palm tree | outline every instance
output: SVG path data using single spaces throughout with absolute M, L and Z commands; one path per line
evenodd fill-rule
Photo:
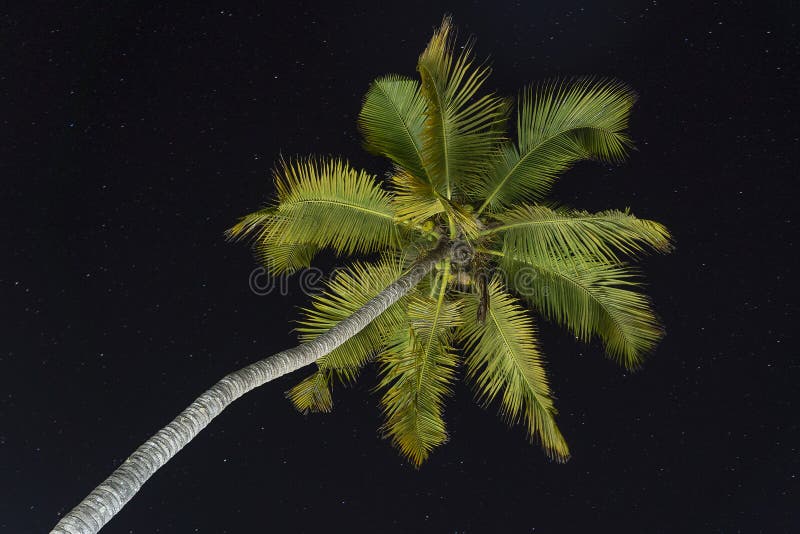
M 366 93 L 359 119 L 367 150 L 392 160 L 387 188 L 375 177 L 337 158 L 283 159 L 275 171 L 277 198 L 267 207 L 246 216 L 227 233 L 230 239 L 250 239 L 260 260 L 274 273 L 290 273 L 310 265 L 317 252 L 328 249 L 342 256 L 361 255 L 362 259 L 329 279 L 323 292 L 313 298 L 299 325 L 302 344 L 227 375 L 131 455 L 107 480 L 58 523 L 53 533 L 97 532 L 135 493 L 144 482 L 236 398 L 270 380 L 315 362 L 316 370 L 286 394 L 298 410 L 326 412 L 332 409 L 331 385 L 355 381 L 362 366 L 376 359 L 380 372 L 381 403 L 385 419 L 382 432 L 414 466 L 419 466 L 447 437 L 442 407 L 460 370 L 482 404 L 496 403 L 505 420 L 523 423 L 531 440 L 537 441 L 549 458 L 561 462 L 569 458 L 569 449 L 555 421 L 555 409 L 529 305 L 543 317 L 564 325 L 584 342 L 599 336 L 609 356 L 627 369 L 636 369 L 664 333 L 646 296 L 639 292 L 640 276 L 625 262 L 649 251 L 669 251 L 671 237 L 662 225 L 616 209 L 592 214 L 544 202 L 554 180 L 578 160 L 621 161 L 632 144 L 625 132 L 635 93 L 624 84 L 610 79 L 586 78 L 548 82 L 522 90 L 516 104 L 516 143 L 508 138 L 505 127 L 512 103 L 494 94 L 478 95 L 491 71 L 473 60 L 469 43 L 456 53 L 450 19 L 445 18 L 419 59 L 417 68 L 422 82 L 393 74 L 376 80 Z

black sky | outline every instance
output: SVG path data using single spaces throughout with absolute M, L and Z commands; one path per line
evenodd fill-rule
M 562 330 L 543 324 L 542 338 L 560 411 L 559 423 L 574 452 L 568 465 L 550 464 L 519 428 L 508 428 L 459 384 L 446 412 L 452 440 L 416 472 L 376 432 L 381 420 L 371 371 L 356 388 L 335 391 L 335 411 L 329 415 L 299 416 L 282 396 L 303 372 L 267 385 L 237 402 L 151 480 L 104 532 L 586 532 L 796 532 L 800 527 L 798 503 L 798 363 L 795 355 L 796 223 L 794 188 L 798 178 L 798 7 L 796 2 L 426 2 L 416 3 L 299 2 L 278 7 L 175 2 L 43 3 L 0 7 L 0 154 L 3 260 L 0 269 L 0 532 L 45 532 L 143 441 L 225 373 L 295 343 L 290 322 L 305 299 L 295 286 L 291 295 L 254 296 L 247 287 L 254 261 L 245 246 L 224 243 L 222 233 L 238 216 L 261 205 L 271 192 L 270 168 L 280 154 L 339 154 L 379 175 L 388 165 L 362 152 L 354 118 L 370 80 L 390 72 L 413 75 L 417 57 L 444 12 L 451 12 L 463 35 L 476 35 L 478 56 L 491 56 L 495 71 L 489 85 L 511 95 L 526 83 L 556 75 L 599 74 L 622 78 L 641 93 L 631 125 L 638 149 L 624 167 L 581 165 L 565 176 L 554 192 L 560 202 L 591 210 L 631 206 L 637 215 L 666 222 L 678 241 L 674 255 L 647 259 L 648 284 L 669 334 L 642 370 L 630 376 L 604 358 L 600 346 L 582 346 Z

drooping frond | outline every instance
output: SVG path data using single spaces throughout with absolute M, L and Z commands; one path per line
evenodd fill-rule
M 402 259 L 386 255 L 376 263 L 357 262 L 345 270 L 339 271 L 327 281 L 324 290 L 312 298 L 311 306 L 302 310 L 303 317 L 297 329 L 301 342 L 309 341 L 350 316 L 372 298 L 402 275 L 403 263 Z M 385 344 L 388 333 L 394 331 L 399 325 L 407 323 L 406 308 L 406 298 L 402 298 L 360 331 L 331 352 L 316 361 L 320 370 L 329 370 L 345 382 L 354 381 L 361 367 L 375 355 Z
M 395 75 L 390 75 L 375 80 L 371 85 L 365 97 L 359 117 L 359 125 L 364 136 L 365 146 L 370 152 L 387 157 L 404 170 L 420 180 L 429 182 L 422 160 L 422 132 L 424 127 L 426 102 L 420 91 L 420 85 L 418 81 Z
M 560 462 L 569 459 L 569 449 L 554 420 L 555 410 L 541 354 L 538 347 L 533 321 L 516 299 L 504 290 L 499 279 L 495 278 L 488 285 L 490 305 L 487 310 L 485 321 L 478 321 L 477 314 L 480 298 L 478 294 L 472 293 L 466 296 L 458 335 L 465 344 L 467 377 L 474 385 L 479 400 L 486 406 L 499 396 L 501 414 L 510 422 L 524 420 L 530 438 L 538 440 L 549 457 Z
M 646 353 L 651 351 L 663 336 L 663 329 L 653 311 L 649 299 L 635 290 L 640 286 L 636 273 L 624 265 L 613 265 L 597 261 L 571 261 L 555 257 L 520 258 L 506 248 L 504 266 L 509 285 L 524 298 L 529 301 L 545 316 L 570 329 L 578 339 L 588 342 L 595 334 L 603 341 L 607 354 L 628 369 L 637 369 Z
M 272 219 L 257 236 L 267 247 L 272 244 L 307 244 L 322 248 L 330 247 L 340 254 L 364 253 L 397 246 L 398 236 L 390 195 L 382 190 L 375 178 L 362 171 L 357 171 L 341 160 L 323 160 L 307 159 L 289 162 L 283 161 L 281 168 L 276 171 L 277 202 Z
M 495 211 L 523 200 L 531 201 L 540 200 L 548 193 L 555 178 L 579 160 L 588 159 L 616 162 L 624 158 L 631 142 L 625 131 L 630 111 L 636 99 L 635 93 L 627 86 L 615 80 L 596 78 L 584 78 L 573 81 L 553 81 L 523 91 L 519 100 L 517 123 L 518 145 L 505 145 L 496 159 L 486 181 L 476 184 L 474 197 L 484 201 L 479 211 L 488 208 Z
M 422 465 L 434 448 L 448 441 L 445 424 L 442 418 L 441 401 L 428 393 L 432 389 L 444 389 L 452 373 L 446 365 L 448 360 L 444 359 L 440 362 L 430 363 L 426 366 L 422 351 L 413 331 L 409 326 L 396 332 L 389 346 L 380 356 L 382 375 L 380 386 L 386 390 L 381 399 L 385 422 L 382 432 L 403 455 L 416 466 Z M 417 390 L 417 381 L 422 371 L 426 373 L 421 397 Z
M 285 393 L 287 397 L 295 407 L 302 413 L 315 412 L 319 412 L 326 413 L 331 411 L 333 407 L 332 397 L 330 387 L 330 372 L 326 370 L 318 370 Z
M 417 292 L 408 303 L 408 323 L 396 330 L 387 348 L 379 356 L 381 367 L 381 378 L 379 386 L 384 392 L 381 400 L 386 421 L 382 431 L 401 452 L 417 467 L 424 462 L 435 447 L 444 443 L 447 439 L 445 424 L 442 417 L 444 397 L 449 394 L 457 360 L 451 345 L 453 329 L 458 323 L 459 313 L 457 304 L 445 300 L 447 272 L 441 278 L 437 298 L 430 298 Z
M 445 265 L 437 279 L 437 283 L 434 287 L 434 297 L 425 297 L 418 294 L 409 300 L 408 309 L 408 315 L 411 325 L 419 339 L 424 354 L 434 359 L 438 350 L 437 345 L 448 346 L 453 336 L 453 328 L 460 323 L 460 301 L 449 301 L 446 297 L 451 275 L 451 268 L 450 261 L 446 260 Z
M 524 258 L 546 257 L 554 255 L 564 258 L 570 258 L 576 255 L 612 262 L 619 262 L 618 253 L 634 257 L 651 250 L 668 252 L 671 248 L 669 231 L 662 225 L 654 221 L 637 218 L 628 211 L 610 210 L 592 214 L 584 211 L 555 209 L 540 205 L 521 205 L 510 210 L 496 215 L 501 224 L 483 233 L 500 234 L 504 240 L 505 248 Z
M 417 68 L 422 80 L 422 94 L 427 99 L 426 118 L 422 134 L 423 148 L 422 153 L 424 166 L 436 190 L 449 200 L 462 184 L 471 183 L 486 170 L 487 164 L 498 143 L 503 139 L 500 126 L 505 122 L 508 106 L 506 101 L 494 95 L 475 96 L 489 75 L 491 70 L 485 66 L 475 66 L 471 54 L 471 44 L 467 44 L 459 54 L 455 55 L 450 18 L 445 18 L 419 59 Z

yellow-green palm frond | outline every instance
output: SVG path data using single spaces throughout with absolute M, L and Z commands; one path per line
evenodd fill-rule
M 467 356 L 465 362 L 467 379 L 473 383 L 479 401 L 486 405 L 499 397 L 501 414 L 511 423 L 524 419 L 529 437 L 540 442 L 548 457 L 560 462 L 566 461 L 569 457 L 569 449 L 554 420 L 556 413 L 545 370 L 542 356 L 539 350 L 533 321 L 516 299 L 505 291 L 499 279 L 495 277 L 488 285 L 489 305 L 484 322 L 478 321 L 477 314 L 480 298 L 476 293 L 466 294 L 462 317 L 462 324 L 458 329 L 458 336 L 464 344 Z
M 356 262 L 347 269 L 336 272 L 334 276 L 327 280 L 323 291 L 313 297 L 310 307 L 302 309 L 302 317 L 297 328 L 301 342 L 306 342 L 320 335 L 351 315 L 403 274 L 404 260 L 387 254 L 376 263 Z M 385 344 L 387 335 L 407 320 L 405 302 L 405 297 L 391 306 L 363 329 L 316 362 L 320 370 L 329 370 L 345 382 L 352 382 L 357 376 L 359 371 Z
M 255 258 L 273 274 L 287 273 L 291 274 L 301 269 L 310 267 L 313 258 L 320 249 L 318 245 L 306 243 L 279 243 L 271 242 L 267 237 L 254 243 Z
M 340 254 L 366 253 L 399 246 L 401 229 L 397 227 L 391 195 L 382 189 L 375 177 L 352 168 L 344 160 L 327 158 L 321 159 L 308 158 L 282 162 L 275 174 L 277 197 L 275 204 L 247 215 L 225 233 L 230 240 L 251 239 L 258 259 L 274 273 L 291 272 L 309 265 L 315 254 L 323 248 L 331 248 Z
M 427 363 L 418 340 L 410 326 L 397 331 L 386 350 L 380 354 L 382 378 L 379 387 L 385 389 L 381 401 L 385 422 L 382 428 L 383 435 L 415 466 L 421 465 L 436 447 L 446 442 L 448 437 L 445 423 L 442 417 L 442 397 L 446 394 L 453 372 L 449 364 L 450 358 L 442 357 Z M 422 387 L 417 386 L 421 376 L 423 380 Z
M 454 202 L 447 202 L 446 210 L 449 217 L 456 225 L 457 235 L 461 235 L 471 241 L 479 237 L 483 225 L 473 215 L 473 211 L 471 206 L 461 204 Z
M 664 332 L 647 296 L 637 291 L 640 285 L 638 274 L 623 264 L 614 265 L 594 260 L 574 261 L 553 256 L 521 259 L 506 248 L 504 266 L 509 284 L 517 293 L 530 302 L 545 316 L 569 328 L 577 338 L 587 342 L 595 335 L 600 337 L 609 356 L 628 369 L 637 369 L 646 354 L 651 351 L 662 337 Z
M 391 179 L 394 192 L 393 202 L 398 220 L 414 225 L 422 225 L 431 220 L 434 225 L 439 224 L 445 225 L 447 220 L 452 220 L 461 231 L 468 237 L 477 237 L 479 233 L 478 223 L 474 217 L 460 205 L 447 199 L 437 192 L 431 184 L 422 181 L 407 173 L 401 171 L 394 174 Z
M 524 258 L 546 257 L 554 255 L 564 258 L 576 256 L 590 257 L 609 262 L 618 262 L 620 253 L 634 257 L 652 250 L 666 253 L 671 250 L 670 234 L 666 228 L 658 222 L 637 218 L 628 211 L 611 210 L 595 213 L 574 210 L 554 209 L 540 205 L 520 205 L 514 208 L 496 215 L 501 224 L 484 232 L 484 234 L 500 234 L 505 242 L 505 248 Z
M 226 237 L 230 240 L 237 240 L 250 239 L 257 260 L 273 274 L 292 273 L 302 268 L 309 267 L 313 258 L 320 249 L 318 245 L 311 243 L 288 243 L 280 241 L 280 234 L 276 231 L 277 213 L 277 207 L 268 207 L 242 217 L 238 223 L 226 231 Z
M 555 178 L 579 160 L 595 159 L 614 163 L 623 159 L 632 143 L 625 132 L 630 111 L 636 100 L 636 95 L 627 85 L 614 80 L 599 78 L 582 78 L 572 81 L 555 80 L 523 91 L 519 100 L 517 122 L 518 145 L 506 144 L 496 158 L 487 179 L 482 183 L 476 183 L 473 197 L 484 201 L 479 211 L 488 208 L 495 211 L 523 200 L 541 200 L 548 193 Z
M 392 200 L 394 209 L 398 219 L 414 225 L 420 225 L 435 218 L 446 211 L 442 196 L 438 194 L 432 185 L 407 172 L 400 171 L 393 174 L 390 181 L 394 194 Z
M 459 54 L 455 54 L 450 18 L 445 18 L 419 59 L 417 68 L 422 80 L 422 94 L 427 99 L 426 118 L 422 135 L 422 153 L 424 166 L 436 190 L 446 198 L 451 199 L 460 186 L 476 180 L 486 170 L 488 162 L 497 145 L 503 138 L 501 125 L 505 122 L 509 105 L 507 101 L 494 95 L 475 96 L 489 75 L 491 70 L 485 66 L 475 66 L 471 54 L 471 43 L 467 44 Z
M 454 327 L 459 324 L 459 307 L 457 302 L 446 301 L 448 269 L 441 274 L 436 297 L 432 298 L 417 291 L 408 303 L 408 323 L 396 329 L 388 346 L 379 356 L 382 376 L 378 387 L 384 391 L 381 401 L 386 422 L 383 428 L 384 435 L 417 467 L 425 461 L 433 450 L 447 440 L 446 427 L 442 416 L 444 399 L 450 392 L 457 360 L 451 345 Z
M 231 241 L 238 241 L 249 238 L 253 238 L 255 235 L 263 233 L 274 220 L 276 208 L 272 207 L 266 207 L 243 216 L 234 226 L 225 231 L 225 238 Z
M 344 383 L 351 383 L 356 379 L 361 369 L 386 343 L 388 332 L 407 322 L 404 298 L 385 311 L 362 330 L 316 362 L 318 371 L 289 390 L 286 395 L 299 411 L 327 412 L 333 407 L 330 391 L 331 380 L 334 376 Z M 298 329 L 301 341 L 309 341 L 342 321 L 402 275 L 404 263 L 402 258 L 387 254 L 377 263 L 356 263 L 346 270 L 339 271 L 327 281 L 324 291 L 313 298 L 310 307 L 302 310 L 303 315 Z
M 344 161 L 337 159 L 319 159 L 284 161 L 276 173 L 277 202 L 273 219 L 263 236 L 268 243 L 289 244 L 305 243 L 322 248 L 330 247 L 340 254 L 365 253 L 398 246 L 398 233 L 390 195 L 382 189 L 375 177 L 352 168 Z
M 314 412 L 327 413 L 332 411 L 333 403 L 330 386 L 331 373 L 327 370 L 318 370 L 311 375 L 286 392 L 287 397 L 295 407 L 299 411 L 303 413 Z
M 445 260 L 443 269 L 438 274 L 432 289 L 432 296 L 425 296 L 418 293 L 409 298 L 408 311 L 408 317 L 412 327 L 417 335 L 424 353 L 435 357 L 436 345 L 448 345 L 452 338 L 454 327 L 460 325 L 460 302 L 447 300 L 448 285 L 451 277 L 451 266 L 449 260 Z
M 426 101 L 420 91 L 420 85 L 418 81 L 395 75 L 390 75 L 375 80 L 371 85 L 365 97 L 359 117 L 359 125 L 363 135 L 365 146 L 370 152 L 387 157 L 407 172 L 424 181 L 429 181 L 422 161 L 422 132 L 424 128 Z

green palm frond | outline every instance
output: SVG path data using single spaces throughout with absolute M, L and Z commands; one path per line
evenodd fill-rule
M 522 259 L 514 256 L 512 251 L 504 250 L 505 257 L 504 264 L 509 283 L 516 292 L 529 301 L 545 316 L 570 329 L 578 339 L 588 342 L 595 335 L 600 337 L 609 356 L 628 369 L 637 369 L 646 354 L 651 351 L 663 336 L 663 329 L 651 306 L 649 299 L 643 294 L 636 291 L 641 285 L 636 272 L 623 265 L 614 265 L 592 260 L 572 261 L 552 256 Z
M 299 411 L 303 413 L 314 412 L 328 413 L 332 411 L 333 403 L 330 386 L 331 373 L 326 370 L 318 370 L 303 380 L 298 384 L 285 393 L 287 397 L 295 407 Z
M 357 171 L 341 160 L 332 159 L 324 160 L 307 159 L 284 162 L 276 174 L 277 202 L 272 220 L 259 235 L 267 247 L 271 244 L 307 244 L 322 248 L 330 247 L 340 254 L 362 253 L 396 247 L 398 243 L 398 233 L 390 195 L 382 190 L 376 179 L 363 171 Z
M 356 262 L 345 270 L 339 271 L 326 282 L 324 290 L 313 298 L 310 307 L 301 309 L 303 316 L 296 329 L 302 342 L 311 340 L 350 316 L 372 298 L 402 275 L 404 262 L 401 258 L 391 256 L 387 254 L 376 263 Z M 391 306 L 363 329 L 334 350 L 317 360 L 318 367 L 323 370 L 331 370 L 345 382 L 352 382 L 357 376 L 359 371 L 386 343 L 387 333 L 395 330 L 397 326 L 407 322 L 405 297 Z
M 301 269 L 310 267 L 313 258 L 320 249 L 318 245 L 306 243 L 274 243 L 265 238 L 254 243 L 255 258 L 273 274 L 287 273 L 291 274 Z
M 429 355 L 434 359 L 437 345 L 448 345 L 453 335 L 452 328 L 460 324 L 460 301 L 449 301 L 446 297 L 451 275 L 451 266 L 450 261 L 446 260 L 433 288 L 433 297 L 423 297 L 419 295 L 409 300 L 408 315 L 411 325 L 418 337 L 424 354 Z
M 457 228 L 468 237 L 477 237 L 479 233 L 479 228 L 476 220 L 464 207 L 447 199 L 438 193 L 431 184 L 422 181 L 407 173 L 401 172 L 392 176 L 391 181 L 395 193 L 393 200 L 395 211 L 399 221 L 413 225 L 422 225 L 429 221 L 436 225 L 446 226 L 448 220 L 452 220 Z
M 381 399 L 385 421 L 381 431 L 403 455 L 416 466 L 421 465 L 435 448 L 447 441 L 446 427 L 442 417 L 442 399 L 454 372 L 448 365 L 450 359 L 445 357 L 426 363 L 418 340 L 410 326 L 397 331 L 388 347 L 380 356 L 382 378 L 379 387 L 386 389 Z M 424 376 L 423 386 L 418 389 L 417 383 L 420 376 Z
M 308 160 L 283 162 L 282 168 L 276 173 L 277 205 L 275 229 L 270 232 L 279 242 L 296 243 L 310 243 L 322 247 L 331 247 L 339 253 L 350 254 L 358 252 L 369 252 L 395 246 L 397 242 L 397 228 L 395 224 L 390 195 L 383 190 L 376 179 L 363 171 L 357 171 L 341 160 Z
M 318 245 L 310 243 L 288 243 L 280 241 L 276 226 L 278 220 L 276 207 L 268 207 L 244 216 L 238 223 L 226 231 L 226 238 L 236 241 L 246 239 L 251 240 L 256 259 L 273 274 L 292 273 L 302 268 L 309 267 L 313 258 L 320 249 Z
M 504 290 L 499 280 L 495 277 L 488 286 L 490 304 L 484 323 L 476 320 L 480 296 L 474 293 L 466 296 L 458 336 L 463 341 L 467 355 L 465 362 L 468 379 L 474 384 L 479 400 L 486 406 L 499 396 L 502 415 L 511 423 L 524 419 L 530 439 L 538 440 L 549 457 L 560 462 L 569 459 L 569 449 L 554 420 L 555 410 L 542 358 L 536 339 L 536 333 L 533 322 L 518 301 Z
M 489 75 L 490 69 L 485 66 L 474 66 L 471 56 L 471 44 L 467 44 L 459 55 L 455 56 L 450 19 L 446 17 L 419 59 L 417 68 L 422 80 L 422 94 L 427 99 L 426 120 L 422 134 L 423 148 L 422 152 L 424 165 L 431 180 L 438 192 L 448 199 L 453 198 L 453 192 L 459 189 L 460 185 L 476 180 L 487 169 L 487 164 L 498 143 L 503 139 L 500 126 L 505 122 L 508 109 L 508 101 L 493 95 L 475 96 Z
M 276 209 L 273 207 L 266 207 L 243 216 L 234 226 L 225 231 L 225 238 L 231 241 L 238 241 L 254 237 L 254 235 L 259 235 L 263 233 L 274 220 Z
M 457 302 L 447 302 L 445 296 L 447 285 L 448 269 L 441 275 L 437 298 L 431 298 L 418 292 L 410 299 L 408 307 L 408 323 L 396 330 L 387 348 L 379 356 L 381 367 L 381 379 L 378 387 L 385 391 L 381 400 L 386 421 L 383 430 L 385 436 L 416 466 L 422 465 L 434 448 L 447 441 L 447 433 L 442 416 L 444 398 L 449 394 L 457 360 L 451 345 L 454 327 L 459 324 L 459 307 Z
M 445 213 L 446 209 L 442 196 L 438 194 L 432 185 L 409 173 L 400 171 L 391 176 L 390 182 L 394 193 L 392 200 L 394 209 L 398 220 L 407 222 L 414 225 L 419 225 L 434 219 L 439 215 Z
M 575 255 L 591 257 L 610 262 L 619 262 L 618 253 L 634 257 L 651 250 L 666 252 L 671 251 L 670 234 L 664 226 L 654 221 L 637 218 L 628 211 L 610 210 L 592 214 L 584 211 L 555 209 L 540 205 L 522 205 L 496 215 L 501 224 L 484 232 L 485 235 L 502 234 L 505 249 L 525 258 L 547 257 L 553 254 L 566 259 Z
M 334 376 L 346 384 L 354 382 L 361 369 L 386 344 L 389 333 L 408 321 L 405 309 L 407 299 L 401 299 L 364 328 L 331 352 L 317 360 L 318 371 L 289 390 L 287 396 L 299 411 L 330 411 L 332 404 L 330 397 L 330 381 Z M 377 263 L 356 263 L 346 270 L 339 271 L 327 281 L 324 291 L 313 298 L 310 307 L 302 310 L 303 316 L 297 329 L 303 342 L 313 339 L 342 321 L 402 275 L 405 262 L 401 257 L 393 257 L 387 254 Z
M 588 159 L 615 162 L 622 160 L 632 143 L 625 132 L 630 111 L 636 100 L 636 95 L 628 86 L 615 80 L 596 78 L 584 78 L 573 81 L 553 81 L 523 91 L 519 101 L 517 123 L 518 145 L 505 145 L 484 182 L 475 184 L 475 197 L 483 201 L 480 212 L 487 208 L 495 211 L 521 200 L 540 200 L 548 193 L 555 178 L 579 160 Z
M 400 167 L 420 180 L 429 181 L 422 161 L 422 133 L 424 129 L 426 102 L 420 91 L 420 85 L 418 81 L 395 75 L 390 75 L 375 80 L 371 85 L 365 97 L 359 117 L 359 125 L 365 139 L 364 144 L 370 152 L 387 157 Z

